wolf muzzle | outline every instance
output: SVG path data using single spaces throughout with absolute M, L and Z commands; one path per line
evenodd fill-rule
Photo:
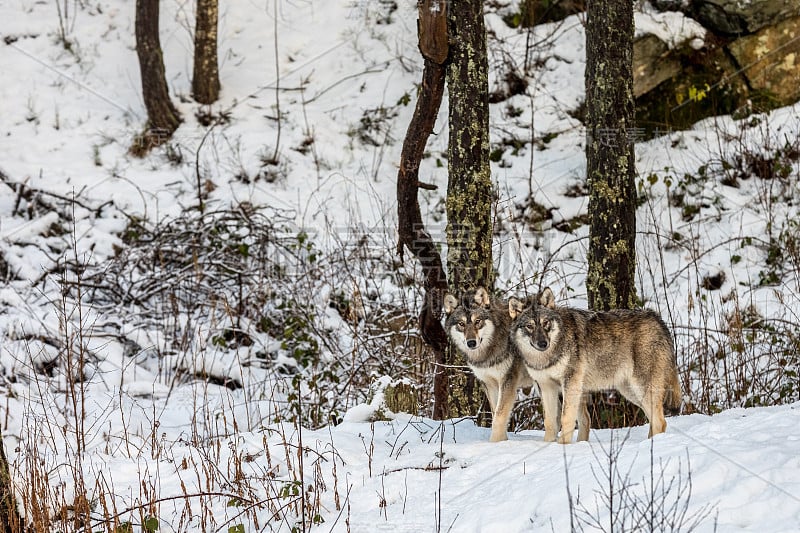
M 549 344 L 547 340 L 545 339 L 533 340 L 535 339 L 531 338 L 530 341 L 531 346 L 540 351 L 544 351 L 547 349 Z
M 474 349 L 478 346 L 478 343 L 476 339 L 470 339 L 466 341 L 467 348 Z

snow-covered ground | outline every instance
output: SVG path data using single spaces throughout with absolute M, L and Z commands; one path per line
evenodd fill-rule
M 249 317 L 238 322 L 224 305 L 177 312 L 168 329 L 145 319 L 152 299 L 98 308 L 87 291 L 77 298 L 84 265 L 100 284 L 108 266 L 135 238 L 137 226 L 187 216 L 201 193 L 209 211 L 248 206 L 283 218 L 306 255 L 325 255 L 366 238 L 375 262 L 356 269 L 357 254 L 303 271 L 316 334 L 320 333 L 320 370 L 343 354 L 377 353 L 391 336 L 361 337 L 371 324 L 352 324 L 328 303 L 356 285 L 369 318 L 392 306 L 416 313 L 419 294 L 403 280 L 415 274 L 411 258 L 388 273 L 374 270 L 378 260 L 392 265 L 396 235 L 395 182 L 402 140 L 414 105 L 421 64 L 417 49 L 415 2 L 296 0 L 221 3 L 219 42 L 222 99 L 208 109 L 190 99 L 193 3 L 161 1 L 161 39 L 171 94 L 184 119 L 171 144 L 139 160 L 127 152 L 145 122 L 133 28 L 133 2 L 118 0 L 84 2 L 3 0 L 0 5 L 4 81 L 0 87 L 0 241 L 4 282 L 0 290 L 0 388 L 8 394 L 0 408 L 3 436 L 24 501 L 45 497 L 46 505 L 70 515 L 80 492 L 91 502 L 91 532 L 157 517 L 160 531 L 233 531 L 289 530 L 348 531 L 510 531 L 637 530 L 663 520 L 679 520 L 681 532 L 696 522 L 703 531 L 797 531 L 800 523 L 799 395 L 800 253 L 798 230 L 800 104 L 738 121 L 723 116 L 636 145 L 638 180 L 644 199 L 638 217 L 639 294 L 648 306 L 660 311 L 674 331 L 688 403 L 715 414 L 671 417 L 667 433 L 648 441 L 645 429 L 593 431 L 590 443 L 544 444 L 540 430 L 521 430 L 497 445 L 471 420 L 434 421 L 397 413 L 391 421 L 364 421 L 380 409 L 380 372 L 366 372 L 367 383 L 336 385 L 320 393 L 345 421 L 311 430 L 284 417 L 318 387 L 257 364 L 267 354 L 280 364 L 304 346 Z M 498 190 L 498 237 L 495 249 L 500 288 L 517 294 L 541 281 L 554 287 L 560 303 L 584 306 L 586 227 L 574 221 L 586 213 L 584 131 L 574 112 L 583 101 L 584 35 L 580 16 L 535 28 L 530 36 L 502 22 L 510 4 L 485 17 L 490 32 L 491 90 L 503 90 L 503 72 L 530 66 L 528 91 L 492 105 L 493 172 Z M 422 193 L 422 212 L 435 238 L 444 240 L 447 120 L 445 100 L 420 176 L 440 189 Z M 699 47 L 704 31 L 681 14 L 658 15 L 646 6 L 636 19 L 638 32 L 654 32 L 673 45 L 686 38 Z M 782 178 L 756 178 L 759 157 L 778 168 Z M 252 342 L 235 345 L 219 333 L 245 328 Z M 242 388 L 232 390 L 191 376 L 235 379 Z M 408 378 L 398 370 L 420 365 L 399 355 L 390 379 Z M 551 215 L 527 224 L 531 200 Z M 208 112 L 228 119 L 208 128 L 195 115 Z M 741 405 L 789 404 L 743 409 Z M 277 151 L 278 165 L 265 164 Z
M 507 442 L 488 443 L 490 429 L 477 427 L 471 420 L 438 421 L 402 414 L 371 423 L 376 406 L 355 406 L 341 424 L 312 431 L 289 423 L 258 425 L 270 405 L 213 387 L 191 391 L 185 386 L 166 400 L 164 390 L 155 401 L 114 391 L 89 395 L 88 439 L 80 463 L 76 457 L 73 436 L 54 437 L 42 418 L 27 410 L 10 425 L 15 436 L 18 422 L 40 441 L 36 454 L 54 465 L 49 474 L 52 493 L 71 501 L 73 468 L 79 468 L 91 482 L 90 494 L 115 493 L 121 517 L 136 524 L 151 513 L 160 519 L 160 531 L 199 531 L 203 522 L 210 531 L 223 531 L 242 523 L 245 531 L 286 530 L 301 521 L 301 506 L 306 505 L 306 528 L 315 531 L 452 531 L 477 532 L 601 530 L 608 531 L 747 531 L 794 532 L 800 522 L 800 403 L 771 407 L 727 410 L 712 416 L 698 414 L 668 418 L 668 432 L 647 440 L 647 427 L 591 431 L 590 441 L 565 446 L 543 442 L 543 431 L 529 430 L 510 435 Z M 95 510 L 92 531 L 102 529 L 101 509 Z M 25 465 L 29 455 L 18 452 L 13 455 Z M 307 490 L 301 500 L 299 479 Z
M 714 416 L 694 415 L 670 419 L 668 432 L 648 441 L 646 428 L 594 431 L 589 442 L 566 446 L 544 443 L 542 431 L 527 431 L 511 436 L 507 443 L 487 443 L 488 431 L 469 422 L 448 421 L 441 423 L 399 415 L 394 421 L 371 424 L 345 423 L 331 430 L 303 435 L 305 444 L 315 441 L 316 450 L 334 446 L 345 465 L 341 471 L 349 472 L 350 525 L 352 531 L 570 531 L 571 526 L 580 530 L 631 531 L 664 530 L 687 531 L 696 523 L 698 531 L 796 531 L 800 518 L 800 461 L 796 453 L 800 405 L 729 411 Z M 332 528 L 328 517 L 319 530 L 345 531 L 344 517 L 329 513 L 340 521 Z M 653 499 L 656 510 L 634 511 L 633 500 L 645 508 Z

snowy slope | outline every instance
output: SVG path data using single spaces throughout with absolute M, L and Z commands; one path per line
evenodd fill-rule
M 591 442 L 562 446 L 543 443 L 541 430 L 519 431 L 505 443 L 488 444 L 488 431 L 469 420 L 436 421 L 397 413 L 391 421 L 365 422 L 380 409 L 380 387 L 391 378 L 369 370 L 356 385 L 325 389 L 331 403 L 349 408 L 342 423 L 312 430 L 281 417 L 314 387 L 270 367 L 251 364 L 266 352 L 282 363 L 290 357 L 285 338 L 250 331 L 253 345 L 223 346 L 218 331 L 250 323 L 200 310 L 175 315 L 170 325 L 198 338 L 175 349 L 164 328 L 141 319 L 148 305 L 99 309 L 69 292 L 82 268 L 101 273 L 124 245 L 128 228 L 184 215 L 197 205 L 199 181 L 210 210 L 247 205 L 286 217 L 322 251 L 342 251 L 366 234 L 372 253 L 390 264 L 395 256 L 395 180 L 402 138 L 411 115 L 422 63 L 417 50 L 415 2 L 310 1 L 222 2 L 220 17 L 221 101 L 207 109 L 190 98 L 193 4 L 161 1 L 161 39 L 170 89 L 184 120 L 170 145 L 138 160 L 127 152 L 145 122 L 133 32 L 133 2 L 121 0 L 91 2 L 0 1 L 0 61 L 5 67 L 0 92 L 0 170 L 8 179 L 0 196 L 0 240 L 5 278 L 0 294 L 0 388 L 8 394 L 0 410 L 5 443 L 26 503 L 36 493 L 55 513 L 73 507 L 84 479 L 92 532 L 157 515 L 161 531 L 420 531 L 566 531 L 570 529 L 634 530 L 635 509 L 650 509 L 648 520 L 678 518 L 683 532 L 696 521 L 702 531 L 800 531 L 800 478 L 797 363 L 800 304 L 800 255 L 788 245 L 796 244 L 800 164 L 790 151 L 800 137 L 800 104 L 742 121 L 723 116 L 636 145 L 638 183 L 645 199 L 638 213 L 639 291 L 647 305 L 661 312 L 674 332 L 688 401 L 714 414 L 672 417 L 666 434 L 646 440 L 646 429 L 592 432 Z M 505 26 L 501 15 L 516 3 L 500 2 L 488 12 L 493 91 L 502 89 L 505 70 L 523 71 L 528 41 L 529 90 L 492 106 L 493 173 L 498 191 L 496 258 L 500 289 L 518 293 L 542 282 L 555 288 L 559 303 L 583 306 L 587 227 L 558 230 L 586 214 L 584 130 L 574 113 L 583 100 L 584 36 L 581 16 L 534 28 L 530 35 Z M 328 302 L 354 283 L 364 295 L 367 317 L 398 306 L 417 312 L 413 260 L 384 273 L 385 263 L 363 262 L 354 253 L 341 263 L 331 262 L 307 275 L 315 328 L 336 341 L 322 347 L 321 366 L 379 351 L 392 335 L 365 335 L 371 324 L 350 324 Z M 444 240 L 446 97 L 420 175 L 440 189 L 422 193 L 423 214 L 435 239 Z M 653 31 L 669 42 L 704 38 L 701 28 L 681 15 L 653 15 L 646 5 L 637 18 L 637 32 Z M 761 179 L 746 164 L 758 155 L 784 166 L 784 179 Z M 232 378 L 243 387 L 233 391 L 196 377 Z M 532 201 L 551 217 L 526 223 Z M 392 369 L 423 366 L 399 354 Z M 198 117 L 208 113 L 226 119 L 205 127 Z M 722 280 L 719 289 L 704 288 L 710 275 Z M 72 352 L 87 356 L 87 361 L 63 360 Z M 601 494 L 616 498 L 610 513 Z M 278 165 L 266 165 L 277 147 Z M 790 404 L 743 409 L 741 405 Z

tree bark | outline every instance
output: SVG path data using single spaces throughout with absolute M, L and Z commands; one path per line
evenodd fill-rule
M 204 104 L 211 104 L 219 98 L 220 85 L 218 67 L 217 42 L 218 12 L 218 0 L 198 0 L 196 11 L 196 21 L 194 41 L 194 63 L 192 85 L 193 98 L 198 102 Z
M 447 336 L 441 324 L 442 299 L 447 289 L 447 279 L 440 253 L 425 227 L 418 202 L 419 168 L 427 141 L 432 132 L 440 106 L 444 89 L 445 68 L 441 63 L 447 58 L 447 37 L 446 26 L 440 23 L 444 18 L 444 1 L 426 0 L 420 4 L 420 20 L 419 24 L 420 48 L 424 58 L 422 81 L 413 117 L 409 125 L 403 145 L 397 183 L 398 215 L 398 231 L 399 235 L 397 252 L 402 259 L 405 247 L 420 261 L 424 277 L 423 283 L 425 298 L 419 319 L 419 325 L 422 338 L 434 353 L 435 359 L 433 419 L 443 419 L 448 416 L 448 373 L 445 366 L 446 362 Z M 431 3 L 441 8 L 437 11 L 431 9 Z
M 450 58 L 447 70 L 447 82 L 449 94 L 449 107 L 448 188 L 446 205 L 448 224 L 448 245 L 447 264 L 453 291 L 460 291 L 481 286 L 493 288 L 494 276 L 492 258 L 492 213 L 493 191 L 489 161 L 488 59 L 482 7 L 484 2 L 477 0 L 464 0 L 451 3 L 448 13 L 449 33 L 451 37 Z
M 130 151 L 136 155 L 142 155 L 154 147 L 168 141 L 181 122 L 180 115 L 170 100 L 159 36 L 159 0 L 136 0 L 135 31 L 144 103 L 147 110 L 148 120 L 145 132 L 138 137 Z
M 635 186 L 633 69 L 633 0 L 590 0 L 587 4 L 586 31 L 587 62 L 585 76 L 587 111 L 587 176 L 590 192 L 588 270 L 586 283 L 589 305 L 592 309 L 634 308 L 636 302 L 635 277 L 636 191 Z M 589 398 L 589 409 L 593 427 L 616 427 L 645 422 L 639 409 L 619 397 L 598 393 Z
M 587 290 L 590 307 L 594 309 L 631 308 L 635 303 L 635 252 L 636 212 L 635 165 L 633 144 L 634 132 L 634 107 L 632 66 L 633 46 L 633 0 L 595 0 L 588 2 L 586 36 L 587 62 L 585 76 L 587 111 L 587 176 L 590 192 L 589 204 L 590 236 L 588 259 Z
M 447 73 L 449 105 L 448 189 L 446 202 L 448 251 L 447 264 L 451 290 L 457 293 L 480 286 L 486 287 L 491 293 L 494 283 L 492 252 L 492 214 L 493 192 L 489 159 L 488 59 L 482 0 L 462 0 L 448 3 L 448 27 L 450 51 Z M 451 417 L 474 414 L 483 398 L 479 387 L 475 387 L 475 377 L 470 373 L 463 372 L 453 375 L 449 385 Z M 456 350 L 451 350 L 453 366 L 461 366 L 466 364 Z
M 9 464 L 5 452 L 5 448 L 2 437 L 2 433 L 0 430 L 0 517 L 1 533 L 22 533 L 24 530 L 23 524 L 19 515 L 15 493 L 13 486 Z

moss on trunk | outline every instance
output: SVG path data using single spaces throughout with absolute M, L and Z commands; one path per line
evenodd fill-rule
M 633 0 L 610 0 L 606 2 L 589 2 L 586 35 L 587 61 L 585 78 L 587 109 L 587 176 L 590 192 L 589 206 L 590 236 L 588 259 L 587 290 L 590 306 L 596 309 L 629 308 L 635 304 L 635 220 L 636 200 L 634 154 L 633 143 L 635 136 L 633 81 Z
M 448 189 L 446 205 L 448 223 L 447 232 L 448 249 L 447 264 L 451 291 L 459 292 L 479 286 L 491 288 L 494 282 L 492 255 L 492 214 L 493 192 L 489 159 L 488 59 L 482 0 L 463 0 L 448 4 L 448 26 L 450 53 L 447 69 L 447 82 L 449 94 L 449 112 Z M 450 416 L 474 415 L 483 397 L 472 373 L 465 371 L 452 376 L 449 388 Z M 455 350 L 451 350 L 451 364 L 462 367 L 466 364 Z
M 450 4 L 448 21 L 451 38 L 450 61 L 447 70 L 447 82 L 449 94 L 449 119 L 450 123 L 448 161 L 449 178 L 446 204 L 448 223 L 448 250 L 447 263 L 452 289 L 458 291 L 479 286 L 492 287 L 494 279 L 491 250 L 492 238 L 492 213 L 493 191 L 489 159 L 488 63 L 482 2 L 470 0 Z
M 633 82 L 633 0 L 608 0 L 601 2 L 588 2 L 586 32 L 587 64 L 585 74 L 587 113 L 587 177 L 590 193 L 589 206 L 590 236 L 586 285 L 590 308 L 600 310 L 634 307 L 636 302 L 635 281 L 635 266 L 636 202 L 634 141 L 638 132 L 635 128 Z M 608 403 L 602 394 L 593 394 L 589 400 L 590 416 L 594 427 L 616 427 L 645 422 L 644 418 L 637 407 L 624 401 L 616 409 Z

